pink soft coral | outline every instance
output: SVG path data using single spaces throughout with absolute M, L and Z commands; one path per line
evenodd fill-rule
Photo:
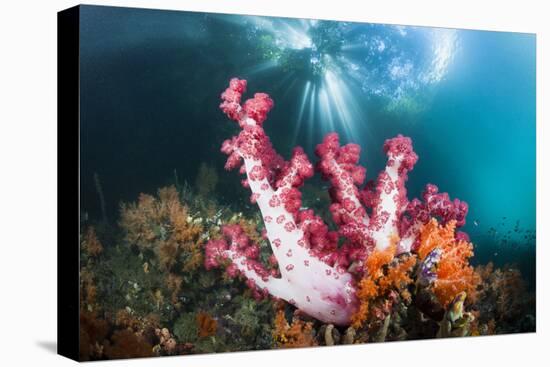
M 305 180 L 314 175 L 314 168 L 301 147 L 294 148 L 290 161 L 286 161 L 275 151 L 262 126 L 273 103 L 268 94 L 258 93 L 241 105 L 242 94 L 246 91 L 246 81 L 233 78 L 223 94 L 220 107 L 227 116 L 238 123 L 241 129 L 238 135 L 224 142 L 221 151 L 228 155 L 225 169 L 238 169 L 247 176 L 242 185 L 252 190 L 251 202 L 257 204 L 262 214 L 266 229 L 265 233 L 279 267 L 280 275 L 274 270 L 267 270 L 259 260 L 259 248 L 238 225 L 226 225 L 222 231 L 224 238 L 210 241 L 206 247 L 205 265 L 208 269 L 229 263 L 227 273 L 231 276 L 244 275 L 257 297 L 268 294 L 286 300 L 308 314 L 324 322 L 344 325 L 349 323 L 358 306 L 354 277 L 363 275 L 365 259 L 374 251 L 383 251 L 391 247 L 393 252 L 408 252 L 417 240 L 422 226 L 432 215 L 459 220 L 465 215 L 467 207 L 459 202 L 451 202 L 446 194 L 437 194 L 437 190 L 429 186 L 424 203 L 418 201 L 408 202 L 405 187 L 408 172 L 412 169 L 418 158 L 413 150 L 411 139 L 400 135 L 385 142 L 384 149 L 388 159 L 385 169 L 380 173 L 377 180 L 359 189 L 365 179 L 366 169 L 359 165 L 360 147 L 355 144 L 340 145 L 338 135 L 331 132 L 316 149 L 316 154 L 320 159 L 316 169 L 332 184 L 330 191 L 333 202 L 330 209 L 339 231 L 330 231 L 324 221 L 311 210 L 301 210 L 301 193 L 299 189 Z M 344 239 L 343 245 L 338 245 L 340 237 Z

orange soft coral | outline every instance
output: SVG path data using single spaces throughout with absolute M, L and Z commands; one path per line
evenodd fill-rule
M 473 267 L 469 265 L 468 259 L 473 256 L 473 245 L 465 241 L 455 239 L 456 221 L 450 221 L 444 226 L 440 225 L 435 218 L 423 226 L 420 233 L 420 244 L 418 248 L 418 253 L 420 260 L 424 260 L 433 249 L 438 248 L 442 251 L 441 257 L 438 263 L 436 272 L 437 278 L 433 286 L 434 293 L 441 304 L 445 307 L 451 302 L 458 293 L 465 291 L 470 302 L 475 300 L 477 286 L 480 281 L 479 275 L 475 272 Z
M 395 251 L 395 241 L 393 241 L 391 246 L 382 251 L 376 250 L 370 254 L 365 263 L 365 267 L 366 271 L 365 275 L 358 284 L 356 295 L 360 303 L 357 311 L 351 317 L 352 324 L 355 328 L 359 328 L 368 319 L 371 301 L 378 297 L 382 292 L 377 281 L 381 277 L 383 276 L 383 267 L 388 265 L 393 259 Z
M 85 235 L 82 241 L 82 247 L 81 245 L 83 251 L 89 255 L 87 256 L 96 257 L 103 251 L 103 247 L 101 243 L 97 238 L 95 230 L 93 226 L 90 226 L 87 230 Z
M 274 322 L 273 336 L 279 348 L 291 348 L 315 346 L 318 345 L 314 338 L 313 330 L 313 326 L 311 322 L 305 322 L 295 317 L 292 321 L 291 326 L 287 321 L 283 310 L 279 310 L 276 315 Z
M 390 291 L 395 290 L 405 298 L 405 301 L 410 301 L 410 294 L 406 289 L 408 285 L 412 283 L 412 279 L 409 274 L 416 263 L 416 257 L 412 255 L 398 259 L 394 257 L 396 246 L 398 239 L 393 238 L 389 247 L 381 251 L 377 250 L 370 254 L 365 263 L 366 274 L 358 283 L 356 295 L 360 302 L 358 309 L 352 316 L 352 326 L 359 329 L 369 317 L 371 303 L 378 297 L 385 295 Z
M 388 264 L 393 260 L 395 252 L 396 246 L 396 241 L 392 241 L 392 244 L 382 251 L 376 250 L 367 258 L 365 265 L 367 272 L 371 278 L 378 278 L 383 275 L 383 267 Z
M 351 318 L 353 328 L 360 328 L 367 318 L 369 313 L 369 309 L 370 303 L 378 294 L 378 287 L 375 281 L 367 275 L 360 281 L 357 288 L 356 295 L 360 303 L 358 308 Z
M 217 329 L 217 321 L 210 316 L 207 312 L 202 311 L 197 314 L 196 320 L 197 319 L 198 328 L 199 332 L 199 337 L 205 337 L 210 336 L 215 334 Z
M 411 272 L 417 261 L 416 257 L 411 255 L 403 258 L 396 262 L 391 264 L 387 271 L 386 275 L 379 279 L 379 287 L 384 291 L 394 289 L 400 291 L 402 296 L 405 298 L 405 301 L 410 301 L 410 294 L 407 290 L 406 287 L 413 282 L 411 276 Z
M 152 251 L 156 256 L 158 265 L 161 271 L 177 270 L 176 265 L 181 270 L 188 272 L 194 271 L 202 264 L 201 237 L 204 228 L 189 216 L 187 207 L 180 200 L 179 195 L 174 186 L 159 189 L 158 198 L 141 193 L 138 203 L 122 204 L 120 225 L 124 229 L 126 241 L 130 244 L 136 246 L 143 252 Z

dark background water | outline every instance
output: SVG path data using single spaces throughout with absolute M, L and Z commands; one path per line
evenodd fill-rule
M 305 81 L 317 78 L 309 68 L 300 68 L 303 52 L 294 52 L 293 64 L 266 67 L 265 39 L 250 18 L 239 16 L 118 8 L 83 6 L 81 16 L 81 209 L 97 219 L 102 215 L 93 174 L 99 177 L 106 201 L 108 217 L 115 222 L 120 202 L 134 201 L 140 192 L 154 193 L 159 187 L 173 182 L 175 170 L 181 181 L 194 182 L 200 163 L 204 162 L 216 168 L 221 179 L 216 193 L 221 203 L 246 203 L 249 195 L 241 186 L 237 172 L 223 172 L 225 156 L 219 152 L 221 142 L 235 134 L 237 129 L 218 109 L 220 95 L 231 77 L 248 78 L 249 93 L 259 91 L 270 93 L 276 105 L 264 126 L 278 152 L 287 157 L 294 145 L 302 145 L 314 160 L 312 151 L 325 133 L 333 128 L 341 134 L 343 142 L 353 141 L 363 146 L 362 162 L 367 168 L 369 178 L 374 179 L 385 163 L 382 147 L 384 140 L 400 133 L 411 137 L 420 160 L 409 176 L 408 189 L 410 198 L 420 195 L 425 184 L 430 182 L 471 205 L 466 229 L 476 246 L 476 261 L 515 262 L 534 280 L 536 199 L 535 192 L 535 92 L 535 36 L 528 34 L 460 30 L 456 33 L 459 44 L 440 82 L 413 89 L 404 108 L 388 109 L 393 94 L 380 97 L 362 91 L 356 80 L 349 85 L 352 98 L 343 100 L 354 106 L 354 122 L 346 131 L 339 123 L 328 124 L 327 112 L 308 100 L 301 106 Z M 316 36 L 329 38 L 338 33 L 340 46 L 350 39 L 371 38 L 385 33 L 389 26 L 356 24 L 341 32 L 335 23 L 325 22 L 327 32 Z M 407 43 L 400 41 L 379 54 L 409 55 L 421 65 L 427 48 L 425 38 L 411 36 Z M 360 66 L 370 70 L 384 70 L 390 59 L 376 58 L 361 48 L 352 55 Z M 380 78 L 375 83 L 396 90 L 395 78 Z M 278 32 L 285 32 L 284 24 L 296 25 L 299 21 L 282 19 L 276 24 Z M 304 110 L 313 112 L 306 123 L 300 123 Z M 410 28 L 409 35 L 424 34 L 427 30 Z M 366 79 L 372 87 L 375 73 Z

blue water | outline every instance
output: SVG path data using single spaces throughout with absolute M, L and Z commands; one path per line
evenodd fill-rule
M 371 180 L 386 164 L 382 149 L 384 140 L 400 133 L 411 137 L 420 160 L 409 176 L 409 197 L 419 196 L 426 183 L 434 183 L 442 190 L 469 203 L 470 209 L 466 229 L 475 244 L 477 261 L 521 262 L 523 272 L 534 272 L 535 223 L 536 219 L 535 152 L 536 117 L 535 113 L 535 36 L 531 34 L 461 30 L 436 30 L 429 28 L 328 22 L 83 6 L 81 22 L 81 58 L 82 164 L 81 177 L 82 207 L 93 216 L 98 216 L 100 210 L 93 178 L 95 172 L 100 178 L 111 217 L 116 217 L 119 201 L 133 201 L 140 192 L 152 192 L 173 179 L 175 169 L 180 179 L 193 182 L 200 163 L 205 162 L 218 168 L 220 176 L 219 200 L 227 202 L 246 201 L 248 197 L 235 174 L 222 171 L 224 157 L 219 151 L 221 141 L 235 134 L 235 129 L 218 110 L 219 96 L 230 78 L 236 76 L 249 79 L 249 92 L 268 92 L 277 104 L 265 126 L 277 150 L 287 156 L 294 145 L 302 145 L 313 159 L 312 150 L 327 131 L 338 131 L 344 142 L 354 142 L 363 146 L 362 159 Z M 439 44 L 444 67 L 434 69 L 434 52 Z

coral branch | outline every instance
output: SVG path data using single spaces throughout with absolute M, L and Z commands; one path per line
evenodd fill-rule
M 448 193 L 438 193 L 438 187 L 432 184 L 427 184 L 425 189 L 422 194 L 423 202 L 417 199 L 413 199 L 408 205 L 406 210 L 408 217 L 401 222 L 401 233 L 402 239 L 399 245 L 398 253 L 407 252 L 418 247 L 420 231 L 423 225 L 429 222 L 431 218 L 439 218 L 444 226 L 450 221 L 454 221 L 456 227 L 459 228 L 465 224 L 465 220 L 468 210 L 468 204 L 457 199 L 450 200 Z M 464 236 L 465 232 L 457 232 L 455 236 Z M 468 241 L 466 236 L 465 240 Z
M 360 195 L 357 186 L 363 184 L 365 177 L 366 169 L 358 164 L 360 152 L 360 147 L 355 144 L 350 144 L 340 147 L 337 133 L 331 133 L 324 138 L 323 143 L 318 145 L 315 151 L 320 160 L 317 166 L 324 179 L 328 179 L 332 185 L 330 192 L 333 202 L 330 208 L 334 221 L 339 227 L 340 234 L 349 239 L 352 243 L 367 247 L 371 246 L 372 242 L 368 232 L 369 218 L 359 199 Z
M 251 201 L 257 204 L 262 214 L 271 248 L 279 266 L 281 278 L 274 278 L 257 260 L 257 244 L 252 244 L 237 226 L 225 226 L 223 230 L 225 239 L 210 242 L 207 246 L 205 265 L 209 268 L 221 265 L 220 259 L 231 259 L 228 270 L 231 276 L 241 273 L 248 279 L 248 283 L 253 289 L 284 299 L 309 314 L 321 320 L 338 324 L 346 324 L 354 310 L 355 304 L 351 275 L 338 270 L 321 259 L 319 250 L 328 247 L 326 242 L 311 234 L 311 229 L 324 228 L 312 213 L 300 213 L 301 195 L 298 189 L 306 178 L 313 176 L 313 167 L 301 148 L 294 149 L 291 160 L 287 163 L 276 153 L 262 127 L 265 117 L 274 104 L 266 94 L 257 93 L 252 100 L 247 100 L 242 107 L 239 103 L 246 88 L 246 81 L 232 79 L 229 87 L 222 95 L 223 102 L 220 107 L 230 118 L 237 121 L 242 129 L 238 136 L 224 142 L 222 152 L 229 155 L 225 168 L 232 169 L 241 166 L 241 170 L 248 178 L 242 183 L 252 191 Z
M 388 159 L 385 170 L 379 174 L 376 186 L 376 197 L 373 202 L 373 213 L 369 229 L 376 244 L 377 249 L 384 249 L 389 246 L 391 237 L 398 234 L 398 221 L 408 202 L 406 194 L 405 183 L 407 179 L 407 174 L 414 166 L 418 158 L 412 147 L 412 142 L 410 138 L 399 135 L 395 138 L 387 140 L 384 145 L 384 150 L 387 155 Z

